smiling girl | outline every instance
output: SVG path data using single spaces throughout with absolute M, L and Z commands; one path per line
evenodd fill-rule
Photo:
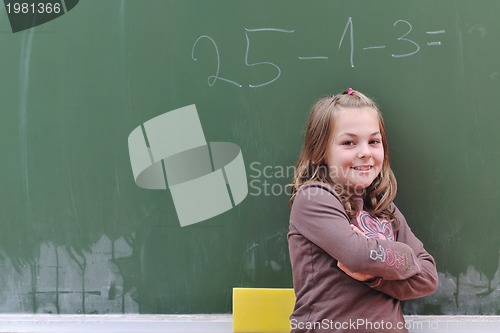
M 419 239 L 413 234 L 404 217 L 394 204 L 397 186 L 395 177 L 390 167 L 389 152 L 384 123 L 377 105 L 361 92 L 350 89 L 339 94 L 321 99 L 312 108 L 307 122 L 304 145 L 298 160 L 291 198 L 291 211 L 288 238 L 296 302 L 290 320 L 293 332 L 408 332 L 399 301 L 426 296 L 436 291 L 438 280 L 434 259 L 424 248 Z

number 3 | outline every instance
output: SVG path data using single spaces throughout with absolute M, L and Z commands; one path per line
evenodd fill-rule
M 405 37 L 412 31 L 412 25 L 407 21 L 403 20 L 399 20 L 394 23 L 394 27 L 395 26 L 399 23 L 404 23 L 408 25 L 408 31 L 400 37 L 399 36 L 398 41 L 406 41 L 412 44 L 416 47 L 416 50 L 410 53 L 402 54 L 392 54 L 392 57 L 398 58 L 410 56 L 415 54 L 420 51 L 420 46 L 415 42 Z

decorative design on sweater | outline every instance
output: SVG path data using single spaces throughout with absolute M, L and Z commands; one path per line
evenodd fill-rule
M 365 234 L 367 238 L 384 239 L 382 240 L 394 241 L 394 235 L 392 225 L 389 221 L 372 216 L 367 211 L 360 211 L 357 216 L 358 225 L 361 231 Z M 390 248 L 385 248 L 381 245 L 379 245 L 377 250 L 370 250 L 369 258 L 375 261 L 379 260 L 389 266 L 399 268 L 401 267 L 408 268 L 412 266 L 412 260 L 405 254 L 401 254 L 397 251 Z
M 357 220 L 360 230 L 369 238 L 373 238 L 384 239 L 390 241 L 394 240 L 392 224 L 384 219 L 380 220 L 379 218 L 371 216 L 367 211 L 362 211 L 358 213 Z

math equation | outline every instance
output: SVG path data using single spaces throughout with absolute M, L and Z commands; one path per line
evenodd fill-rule
M 275 28 L 261 28 L 251 29 L 245 28 L 246 48 L 244 58 L 244 65 L 249 67 L 260 66 L 267 66 L 274 72 L 274 76 L 269 80 L 261 82 L 250 83 L 247 86 L 251 88 L 260 88 L 271 84 L 280 78 L 282 71 L 280 65 L 263 59 L 259 61 L 249 61 L 252 50 L 252 45 L 251 41 L 260 34 L 269 33 L 276 33 L 290 35 L 296 31 L 294 30 Z M 222 60 L 216 40 L 207 35 L 201 35 L 195 41 L 192 47 L 191 54 L 191 58 L 195 61 L 199 60 L 196 56 L 199 45 L 202 40 L 208 41 L 212 48 L 215 55 L 215 62 L 213 65 L 213 74 L 208 77 L 207 81 L 209 86 L 213 86 L 218 81 L 241 88 L 244 85 L 234 78 L 230 78 L 221 75 L 221 62 Z M 339 40 L 338 49 L 345 47 L 349 48 L 349 60 L 351 68 L 355 68 L 355 51 L 360 49 L 364 52 L 377 52 L 377 50 L 385 49 L 388 47 L 382 44 L 370 45 L 365 45 L 358 49 L 355 48 L 354 23 L 352 17 L 349 17 Z M 416 55 L 421 49 L 421 45 L 412 39 L 413 31 L 413 25 L 408 21 L 400 19 L 393 23 L 394 28 L 398 28 L 398 31 L 404 31 L 396 39 L 397 42 L 407 44 L 403 47 L 407 50 L 405 53 L 390 53 L 391 58 L 403 58 Z M 437 47 L 443 45 L 439 35 L 447 34 L 444 29 L 425 32 L 429 39 L 424 46 L 429 47 Z M 324 54 L 317 54 L 313 55 L 297 55 L 298 61 L 327 61 L 332 57 Z

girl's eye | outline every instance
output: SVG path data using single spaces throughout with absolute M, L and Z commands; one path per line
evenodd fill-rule
M 371 139 L 370 144 L 380 144 L 381 142 L 381 140 L 375 139 L 373 140 L 372 141 Z
M 352 141 L 346 141 L 341 144 L 345 146 L 350 146 L 354 145 L 354 142 Z

